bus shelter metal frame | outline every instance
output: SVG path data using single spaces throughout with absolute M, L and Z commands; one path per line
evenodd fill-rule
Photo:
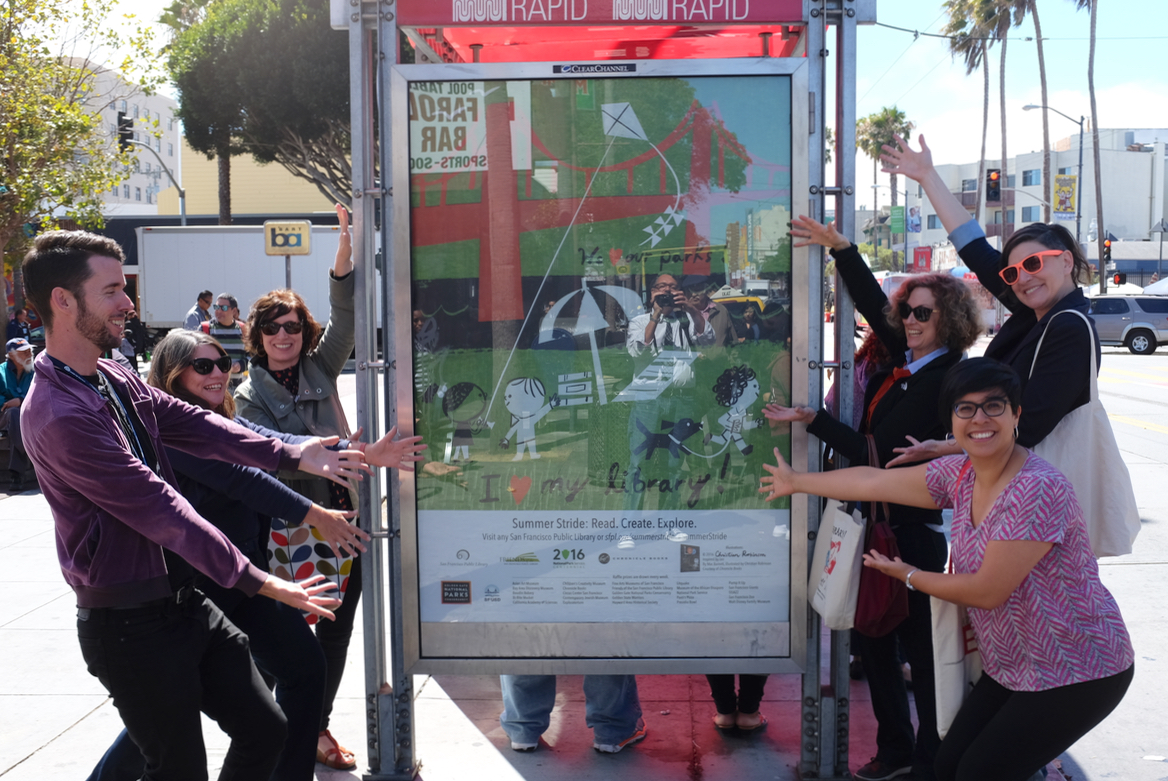
M 356 271 L 356 412 L 359 424 L 373 437 L 398 422 L 396 375 L 398 361 L 393 286 L 394 208 L 387 208 L 392 193 L 392 121 L 374 121 L 379 112 L 389 113 L 390 68 L 400 61 L 396 0 L 331 0 L 332 27 L 348 31 L 350 66 L 353 255 Z M 370 780 L 413 779 L 421 766 L 416 755 L 413 682 L 399 649 L 405 636 L 401 604 L 404 591 L 398 481 L 374 474 L 359 485 L 359 514 L 374 539 L 362 567 L 366 714 L 369 766 L 363 777 Z M 792 192 L 793 208 L 823 222 L 829 195 L 834 201 L 837 227 L 844 236 L 854 235 L 854 191 L 856 25 L 875 22 L 876 0 L 805 0 L 805 22 L 795 54 L 808 59 L 810 101 L 807 193 Z M 820 673 L 824 665 L 820 617 L 807 610 L 805 671 L 802 677 L 800 761 L 797 769 L 801 779 L 848 779 L 849 689 L 849 632 L 831 632 L 826 682 Z M 835 361 L 824 361 L 824 255 L 822 247 L 810 247 L 807 275 L 811 314 L 794 326 L 806 327 L 807 361 L 808 399 L 823 398 L 823 370 L 835 368 L 840 416 L 850 420 L 852 404 L 852 333 L 835 328 Z M 825 137 L 829 69 L 834 72 L 835 186 L 826 186 Z M 419 57 L 431 62 L 444 61 L 416 28 L 402 27 Z M 375 264 L 378 210 L 386 273 L 378 290 Z M 842 285 L 836 285 L 836 309 L 849 324 L 853 304 Z M 819 502 L 803 496 L 808 503 L 808 530 L 819 528 Z M 805 437 L 809 463 L 818 463 L 820 446 L 815 437 Z M 835 33 L 835 58 L 828 52 L 828 25 Z M 808 551 L 813 550 L 815 531 L 808 531 Z M 378 327 L 384 335 L 379 352 Z M 385 410 L 378 408 L 379 391 Z

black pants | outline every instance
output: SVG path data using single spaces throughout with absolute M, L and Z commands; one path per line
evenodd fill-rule
M 758 713 L 768 675 L 738 674 L 739 689 L 736 697 L 733 674 L 706 675 L 711 689 L 711 694 L 719 714 L 732 714 L 736 712 L 751 714 Z
M 984 674 L 964 702 L 937 754 L 936 770 L 939 781 L 1024 781 L 1063 752 L 1110 714 L 1123 698 L 1133 678 L 1134 665 L 1123 672 L 1109 677 L 1038 692 L 1012 692 Z
M 349 576 L 349 581 L 342 599 L 342 604 L 334 611 L 335 621 L 321 619 L 316 625 L 316 635 L 324 654 L 327 669 L 324 698 L 320 730 L 324 732 L 328 727 L 333 705 L 343 677 L 349 647 L 362 588 L 361 557 L 356 557 L 353 561 Z
M 940 741 L 937 731 L 930 598 L 925 593 L 909 591 L 909 616 L 892 632 L 881 638 L 862 636 L 852 652 L 860 655 L 869 686 L 873 711 L 877 721 L 877 758 L 893 767 L 912 766 L 915 774 L 922 779 L 932 779 L 934 760 Z M 943 570 L 947 555 L 944 536 L 919 523 L 895 528 L 902 559 L 923 570 L 938 572 Z M 914 738 L 908 695 L 900 665 L 898 648 L 903 651 L 912 671 L 914 699 L 919 726 Z
M 207 761 L 203 742 L 200 710 L 216 721 L 232 739 L 219 777 L 220 781 L 267 779 L 275 766 L 286 738 L 286 721 L 252 662 L 247 638 L 203 594 L 192 590 L 184 601 L 167 600 L 163 604 L 127 610 L 81 608 L 78 615 L 78 632 L 82 653 L 89 670 L 109 692 L 130 735 L 145 757 L 147 781 L 204 781 L 207 777 Z

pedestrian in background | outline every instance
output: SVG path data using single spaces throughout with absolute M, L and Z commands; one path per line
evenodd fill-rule
M 212 304 L 212 294 L 210 290 L 204 290 L 199 293 L 197 299 L 196 304 L 189 310 L 184 319 L 183 328 L 187 330 L 198 330 L 201 324 L 210 318 L 209 311 Z
M 240 313 L 236 298 L 229 293 L 220 293 L 213 308 L 213 318 L 201 324 L 200 329 L 217 340 L 232 361 L 230 372 L 230 388 L 232 392 L 242 383 L 248 363 L 245 341 L 247 332 L 247 324 L 240 319 Z
M 18 308 L 14 311 L 13 318 L 8 322 L 6 339 L 9 340 L 17 338 L 29 339 L 30 335 L 30 326 L 28 322 L 28 317 L 27 310 L 23 308 Z

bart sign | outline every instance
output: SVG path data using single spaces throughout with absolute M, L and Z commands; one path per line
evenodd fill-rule
M 311 223 L 307 221 L 266 221 L 263 226 L 264 244 L 265 255 L 311 255 Z

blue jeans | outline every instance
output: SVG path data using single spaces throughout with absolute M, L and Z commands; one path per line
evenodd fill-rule
M 634 675 L 585 675 L 583 684 L 586 706 L 586 725 L 593 729 L 595 742 L 617 744 L 629 737 L 636 731 L 642 713 Z M 519 743 L 535 743 L 548 728 L 555 701 L 556 675 L 504 675 L 500 677 L 504 708 L 500 718 L 501 725 L 511 741 Z

